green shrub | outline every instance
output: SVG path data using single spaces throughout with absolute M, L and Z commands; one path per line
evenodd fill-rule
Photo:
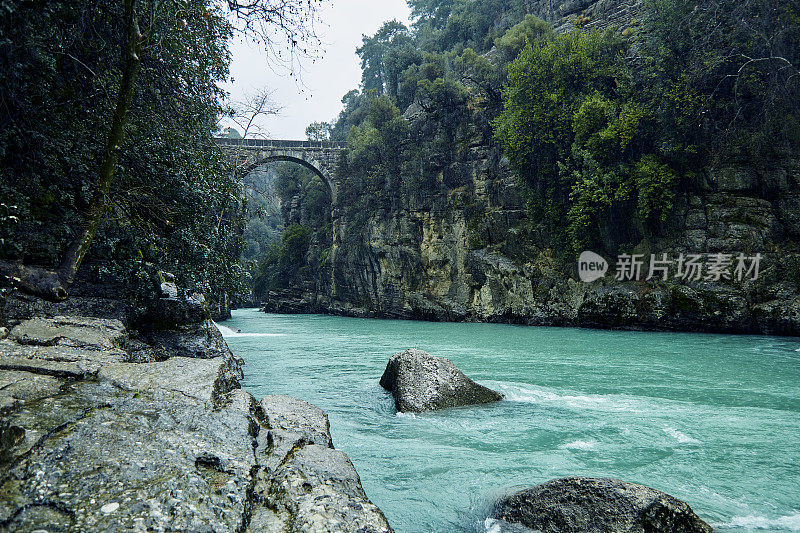
M 525 47 L 509 68 L 508 80 L 503 92 L 504 109 L 494 123 L 495 133 L 520 181 L 532 194 L 530 218 L 545 221 L 553 244 L 577 250 L 599 242 L 600 230 L 615 220 L 638 217 L 646 228 L 653 219 L 665 219 L 671 208 L 680 173 L 673 169 L 664 153 L 662 126 L 646 96 L 636 90 L 634 73 L 624 59 L 628 44 L 611 29 L 601 33 L 576 31 L 560 35 L 544 34 Z M 689 148 L 675 140 L 670 145 L 675 153 L 687 153 Z M 684 94 L 687 106 L 691 106 L 691 97 Z
M 253 295 L 259 299 L 263 299 L 269 291 L 290 286 L 293 280 L 298 279 L 303 273 L 307 265 L 307 260 L 306 256 L 308 252 L 312 234 L 311 228 L 297 224 L 293 224 L 287 227 L 281 238 L 281 242 L 271 245 L 267 251 L 266 255 L 259 265 L 257 273 L 253 281 Z

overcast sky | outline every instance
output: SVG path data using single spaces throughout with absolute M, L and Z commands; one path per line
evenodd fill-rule
M 341 110 L 341 97 L 350 90 L 358 87 L 361 78 L 360 61 L 354 50 L 361 45 L 363 34 L 373 35 L 385 20 L 397 19 L 407 24 L 410 11 L 404 0 L 333 0 L 327 2 L 321 14 L 322 24 L 316 29 L 323 42 L 323 56 L 315 62 L 303 61 L 300 82 L 295 81 L 287 70 L 280 67 L 269 68 L 265 53 L 254 44 L 242 42 L 238 37 L 231 45 L 232 56 L 231 73 L 233 82 L 223 85 L 234 101 L 242 99 L 247 94 L 262 88 L 268 88 L 274 91 L 273 100 L 283 108 L 279 115 L 266 118 L 263 125 L 272 139 L 305 139 L 305 129 L 308 124 L 317 121 L 331 121 Z

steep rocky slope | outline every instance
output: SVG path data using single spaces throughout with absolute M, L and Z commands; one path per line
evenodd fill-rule
M 374 214 L 361 228 L 352 227 L 345 216 L 338 220 L 334 249 L 332 295 L 321 295 L 318 305 L 336 313 L 375 316 L 415 317 L 439 320 L 509 321 L 528 324 L 663 328 L 667 329 L 800 334 L 800 258 L 797 254 L 800 172 L 797 161 L 787 161 L 762 173 L 745 166 L 710 170 L 704 187 L 680 196 L 668 224 L 667 237 L 654 241 L 642 239 L 632 252 L 645 254 L 645 270 L 651 253 L 675 259 L 681 254 L 763 254 L 759 279 L 708 281 L 615 281 L 613 268 L 607 279 L 586 284 L 577 279 L 577 256 L 569 271 L 563 269 L 551 250 L 536 247 L 536 236 L 531 231 L 513 178 L 504 171 L 495 151 L 475 149 L 469 165 L 471 182 L 459 190 L 441 189 L 431 203 Z M 468 196 L 481 214 L 471 218 L 466 210 L 457 206 Z M 520 252 L 532 248 L 533 261 Z

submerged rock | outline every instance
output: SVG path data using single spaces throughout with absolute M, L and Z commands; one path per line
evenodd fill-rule
M 585 532 L 590 533 L 710 533 L 712 528 L 696 515 L 688 504 L 660 491 L 645 486 L 608 478 L 567 477 L 550 481 L 515 493 L 500 500 L 495 507 L 494 518 L 513 524 L 519 524 L 543 533 Z
M 403 412 L 421 412 L 459 406 L 487 403 L 501 400 L 503 395 L 474 382 L 462 372 L 448 359 L 434 356 L 419 349 L 409 349 L 392 356 L 380 381 L 382 387 L 392 392 L 397 410 Z

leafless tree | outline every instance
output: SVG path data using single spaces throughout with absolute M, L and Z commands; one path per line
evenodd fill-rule
M 271 91 L 267 89 L 261 89 L 252 93 L 248 94 L 241 100 L 231 104 L 229 118 L 238 126 L 242 133 L 242 138 L 264 138 L 269 134 L 263 123 L 263 119 L 269 116 L 278 115 L 283 108 L 274 102 Z
M 313 57 L 321 47 L 321 41 L 317 33 L 316 27 L 319 22 L 319 11 L 326 0 L 219 0 L 230 15 L 229 19 L 235 31 L 259 43 L 264 46 L 270 59 L 289 65 L 292 72 L 298 67 L 296 60 L 298 56 Z

